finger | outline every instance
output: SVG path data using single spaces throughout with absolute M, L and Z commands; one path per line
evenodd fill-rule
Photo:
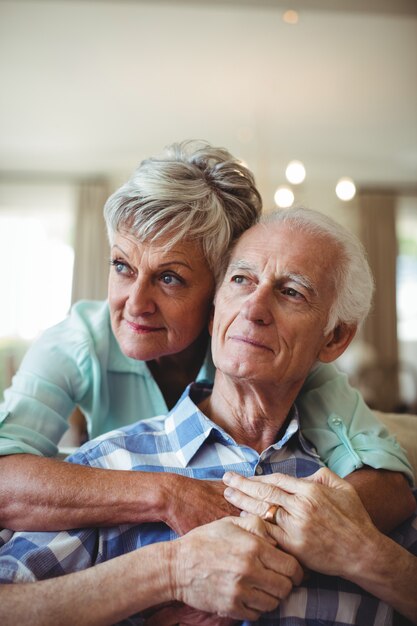
M 269 491 L 267 497 L 258 499 L 246 494 L 239 490 L 231 487 L 227 487 L 224 494 L 225 498 L 243 511 L 260 517 L 264 519 L 269 511 L 271 505 L 276 505 L 280 509 L 285 509 L 288 513 L 293 510 L 297 503 L 292 495 L 280 489 L 273 487 L 274 491 Z
M 287 532 L 286 528 L 286 524 L 289 517 L 285 510 L 280 507 L 276 514 L 276 523 L 265 522 L 267 528 L 269 533 L 274 540 L 279 549 L 280 550 L 286 553 L 292 554 L 292 546 L 291 541 L 292 535 Z M 296 565 L 290 563 L 289 566 L 294 565 L 295 569 L 291 578 L 295 585 L 299 585 L 304 576 Z
M 276 578 L 274 594 L 270 594 L 261 589 L 255 587 L 251 588 L 245 595 L 244 604 L 248 610 L 256 611 L 259 614 L 272 611 L 276 608 L 281 600 L 289 594 L 292 588 L 292 584 L 284 576 L 280 582 Z M 276 593 L 279 588 L 280 592 Z
M 247 478 L 233 472 L 226 472 L 223 477 L 223 482 L 229 486 L 243 491 L 249 495 L 256 497 L 256 488 L 263 486 L 262 497 L 267 493 L 266 489 L 273 487 L 291 494 L 300 494 L 307 493 L 309 489 L 308 481 L 304 478 L 297 478 L 285 474 L 277 473 L 261 476 L 256 476 Z
M 270 507 L 270 503 L 265 501 L 262 499 L 255 499 L 236 489 L 229 487 L 224 491 L 224 496 L 226 499 L 237 507 L 253 515 L 263 518 Z
M 306 478 L 307 481 L 313 482 L 327 486 L 333 488 L 342 488 L 346 486 L 346 482 L 334 473 L 327 468 L 321 468 L 317 471 L 311 475 Z
M 254 478 L 247 478 L 237 474 L 227 473 L 224 477 L 224 481 L 228 486 L 228 488 L 236 489 L 245 494 L 257 500 L 267 501 L 271 504 L 279 504 L 279 500 L 275 501 L 279 494 L 279 489 L 273 480 L 267 481 L 259 481 Z M 224 496 L 226 497 L 227 488 Z
M 253 515 L 249 514 L 244 517 L 234 517 L 228 518 L 232 523 L 246 531 L 251 533 L 263 539 L 272 545 L 276 545 L 276 541 L 269 531 L 265 522 L 259 517 L 254 515 Z
M 278 581 L 280 581 L 282 576 L 289 579 L 293 584 L 298 585 L 302 582 L 304 576 L 304 572 L 302 567 L 296 558 L 278 548 L 272 549 L 265 545 L 265 549 L 260 554 L 260 560 L 263 566 L 268 570 L 270 570 L 269 575 L 265 573 L 262 580 L 263 589 L 272 595 L 276 595 L 276 588 L 277 581 L 276 576 L 278 575 Z M 276 528 L 273 532 L 278 536 L 280 535 L 280 529 Z M 271 584 L 276 586 L 270 587 Z M 287 596 L 280 596 L 281 598 Z

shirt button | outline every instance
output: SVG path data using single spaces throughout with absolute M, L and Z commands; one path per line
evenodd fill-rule
M 263 474 L 263 470 L 261 466 L 258 465 L 255 470 L 255 472 L 258 476 L 259 475 Z
M 334 418 L 332 418 L 332 423 L 337 426 L 341 424 L 342 422 L 342 420 L 340 418 L 336 417 Z

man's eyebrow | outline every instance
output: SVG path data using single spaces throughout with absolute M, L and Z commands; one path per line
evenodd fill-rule
M 278 282 L 282 282 L 282 280 L 290 280 L 302 286 L 311 293 L 316 296 L 318 295 L 317 289 L 310 279 L 305 275 L 292 272 L 284 272 L 282 277 L 278 279 Z
M 318 296 L 318 291 L 310 278 L 303 274 L 288 271 L 284 269 L 281 275 L 276 278 L 276 283 L 281 285 L 283 281 L 290 280 L 298 284 L 304 288 L 314 296 Z M 238 271 L 246 271 L 255 272 L 257 271 L 256 266 L 243 259 L 239 259 L 230 263 L 227 270 L 228 273 Z

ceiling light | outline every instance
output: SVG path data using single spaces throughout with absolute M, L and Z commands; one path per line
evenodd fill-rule
M 305 168 L 302 162 L 294 160 L 289 163 L 286 169 L 285 175 L 288 181 L 293 184 L 299 184 L 303 182 L 305 178 L 306 174 Z
M 293 10 L 287 10 L 283 13 L 282 18 L 285 23 L 293 25 L 298 23 L 299 17 L 298 12 Z
M 280 208 L 287 208 L 291 207 L 294 201 L 294 195 L 292 191 L 289 187 L 285 186 L 281 186 L 277 188 L 277 189 L 274 195 L 274 200 L 276 205 Z
M 356 192 L 356 188 L 354 183 L 352 179 L 346 177 L 342 177 L 338 182 L 336 186 L 336 194 L 340 200 L 347 201 L 351 200 L 355 196 Z

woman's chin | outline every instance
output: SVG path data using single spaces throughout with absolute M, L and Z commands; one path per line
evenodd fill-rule
M 159 346 L 155 346 L 143 345 L 147 342 L 141 342 L 141 345 L 138 345 L 138 343 L 132 344 L 132 342 L 121 342 L 119 343 L 121 350 L 126 357 L 136 360 L 141 361 L 149 361 L 158 358 L 163 355 L 165 351 Z

